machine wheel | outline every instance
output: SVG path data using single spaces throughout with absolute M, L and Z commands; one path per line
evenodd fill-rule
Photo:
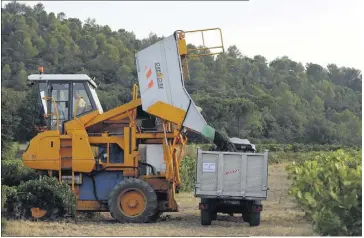
M 249 221 L 248 221 L 250 226 L 252 227 L 255 226 L 259 226 L 260 224 L 260 212 L 253 212 L 249 214 Z
M 124 180 L 115 186 L 111 192 L 109 197 L 108 204 L 110 213 L 113 218 L 120 222 L 140 223 L 153 222 L 156 218 L 158 203 L 156 194 L 152 187 L 147 183 L 138 179 L 133 178 Z
M 201 210 L 201 224 L 204 225 L 211 225 L 212 221 L 212 213 L 210 211 L 206 210 Z
M 32 207 L 30 211 L 31 211 L 31 214 L 32 218 L 36 219 L 40 219 L 47 218 L 49 216 L 49 212 L 48 212 L 45 210 L 41 209 L 37 207 Z

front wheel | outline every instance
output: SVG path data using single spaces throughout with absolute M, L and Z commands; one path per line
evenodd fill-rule
M 157 209 L 158 205 L 157 198 L 156 194 L 152 187 L 147 183 L 138 179 L 133 178 L 124 180 L 115 186 L 111 192 L 109 197 L 108 204 L 110 213 L 113 218 L 120 222 L 141 223 L 152 222 L 157 219 L 157 215 L 158 213 Z
M 211 219 L 213 220 L 217 220 L 217 212 L 215 211 L 216 212 L 212 212 L 211 215 Z
M 211 225 L 212 221 L 212 213 L 210 211 L 206 210 L 201 210 L 201 224 L 204 225 Z

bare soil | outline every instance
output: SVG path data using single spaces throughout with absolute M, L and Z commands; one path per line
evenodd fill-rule
M 198 209 L 198 205 L 199 199 L 195 198 L 192 193 L 182 193 L 177 195 L 177 200 L 180 207 L 180 212 L 174 213 L 163 214 L 159 222 L 151 224 L 121 224 L 114 221 L 108 213 L 99 214 L 92 219 L 83 218 L 76 221 L 72 220 L 67 220 L 59 222 L 21 221 L 8 221 L 3 236 L 312 236 L 316 235 L 313 231 L 311 226 L 304 218 L 304 213 L 298 210 L 293 200 L 287 194 L 289 183 L 283 164 L 270 165 L 269 172 L 269 189 L 268 200 L 263 202 L 263 211 L 261 215 L 261 225 L 258 227 L 251 227 L 241 219 L 241 215 L 237 214 L 233 217 L 226 215 L 218 214 L 217 221 L 213 221 L 212 225 L 205 227 L 200 224 L 200 213 Z

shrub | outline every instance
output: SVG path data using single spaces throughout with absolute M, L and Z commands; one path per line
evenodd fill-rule
M 269 153 L 268 156 L 268 163 L 271 164 L 277 164 L 281 162 L 280 156 L 276 153 L 272 152 L 274 153 Z
M 4 160 L 15 159 L 17 154 L 19 150 L 19 144 L 15 142 L 6 142 L 8 143 L 3 143 L 4 148 L 2 148 L 2 150 L 1 159 Z
M 196 176 L 195 165 L 196 167 L 196 157 L 188 156 L 184 156 L 184 157 L 182 160 L 180 167 L 181 187 L 181 191 L 185 191 L 188 192 L 193 191 L 194 187 L 195 180 Z
M 16 186 L 20 185 L 21 182 L 23 182 L 31 180 L 38 178 L 37 177 L 35 170 L 29 168 L 23 165 L 22 161 L 19 159 L 14 159 L 12 160 L 2 160 L 1 163 L 1 177 L 2 183 L 3 185 L 12 186 Z
M 213 144 L 189 144 L 185 146 L 183 154 L 185 156 L 196 157 L 198 148 L 204 151 L 209 151 L 211 149 L 212 145 Z
M 13 197 L 16 193 L 17 192 L 15 187 L 11 187 L 4 185 L 2 185 L 1 188 L 1 208 L 3 212 L 4 206 L 8 197 Z
M 52 177 L 44 177 L 40 180 L 31 180 L 23 183 L 17 187 L 16 192 L 8 196 L 5 203 L 6 216 L 13 218 L 31 218 L 31 208 L 38 207 L 47 211 L 47 218 L 61 217 L 67 215 L 65 214 L 75 215 L 75 210 L 76 200 L 74 194 L 68 185 L 64 183 L 60 184 L 56 178 Z
M 361 209 L 362 203 L 361 196 L 362 192 L 361 183 L 362 179 L 361 164 L 361 152 L 354 151 L 346 152 L 339 150 L 335 152 L 317 153 L 310 159 L 302 160 L 298 163 L 294 162 L 287 167 L 290 178 L 294 180 L 289 192 L 295 197 L 297 202 L 311 219 L 316 231 L 323 235 L 356 236 L 361 235 Z
M 184 156 L 180 165 L 181 188 L 181 191 L 189 192 L 193 191 L 196 175 L 196 171 L 195 171 L 197 151 L 198 148 L 204 151 L 209 151 L 213 145 L 209 144 L 190 144 L 186 146 L 184 150 L 183 155 Z
M 13 187 L 9 187 L 5 185 L 2 185 L 1 188 L 1 232 L 4 232 L 7 224 L 6 221 L 5 217 L 2 215 L 6 213 L 6 211 L 4 207 L 7 199 L 10 197 L 14 196 L 15 193 L 16 195 L 16 189 Z
M 331 145 L 327 144 L 323 145 L 317 144 L 311 145 L 313 144 L 302 144 L 294 143 L 292 144 L 260 144 L 256 145 L 257 149 L 257 151 L 261 151 L 261 152 L 267 149 L 271 152 L 302 152 L 323 151 L 335 151 L 340 149 L 349 150 L 359 150 L 362 148 L 353 146 L 352 147 L 336 145 Z

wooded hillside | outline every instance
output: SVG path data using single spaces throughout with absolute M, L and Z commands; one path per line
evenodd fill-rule
M 224 54 L 216 58 L 206 57 L 190 60 L 191 80 L 186 81 L 186 87 L 198 106 L 202 107 L 204 116 L 211 125 L 232 137 L 237 136 L 248 139 L 256 143 L 302 143 L 356 145 L 361 145 L 361 96 L 362 78 L 358 69 L 347 67 L 339 67 L 334 64 L 323 66 L 312 63 L 305 65 L 284 57 L 269 62 L 262 56 L 258 55 L 253 58 L 246 57 L 234 46 L 230 46 Z M 2 10 L 2 79 L 2 132 L 1 139 L 2 143 L 13 140 L 22 141 L 29 140 L 34 134 L 34 125 L 40 121 L 40 106 L 34 94 L 26 85 L 27 75 L 37 72 L 37 65 L 44 65 L 46 73 L 84 73 L 95 78 L 99 84 L 98 93 L 105 110 L 127 102 L 130 98 L 130 90 L 137 81 L 135 72 L 134 53 L 161 39 L 153 33 L 146 39 L 137 39 L 133 33 L 122 29 L 113 32 L 108 26 L 102 26 L 90 19 L 84 22 L 74 18 L 69 18 L 63 13 L 47 13 L 42 4 L 31 7 L 15 2 L 6 5 Z

